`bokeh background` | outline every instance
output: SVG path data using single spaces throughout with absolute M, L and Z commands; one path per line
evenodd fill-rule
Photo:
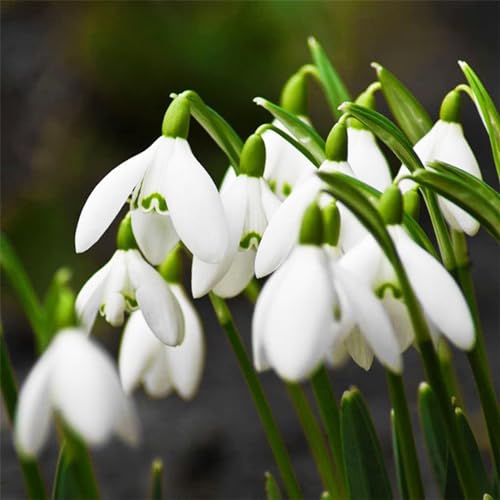
M 269 117 L 251 102 L 256 94 L 277 101 L 283 81 L 309 58 L 306 40 L 312 34 L 322 43 L 354 95 L 362 90 L 375 78 L 369 62 L 380 61 L 409 85 L 435 118 L 443 94 L 464 79 L 455 61 L 466 59 L 484 81 L 498 104 L 500 85 L 500 2 L 489 2 L 275 2 L 1 2 L 1 226 L 22 259 L 40 295 L 46 289 L 54 272 L 62 265 L 72 267 L 75 290 L 113 253 L 113 229 L 85 255 L 75 255 L 73 245 L 74 230 L 80 209 L 93 186 L 112 167 L 149 145 L 158 134 L 170 92 L 193 88 L 245 137 Z M 206 327 L 207 363 L 198 397 L 188 404 L 175 397 L 154 402 L 137 393 L 136 398 L 143 425 L 143 440 L 139 449 L 130 449 L 116 441 L 93 454 L 105 499 L 143 499 L 147 491 L 150 460 L 158 456 L 164 460 L 168 498 L 263 498 L 263 472 L 275 469 L 258 418 L 235 361 L 206 300 L 195 301 Z M 498 280 L 499 263 L 496 245 L 482 232 L 470 243 L 479 302 L 497 385 L 499 351 Z M 272 373 L 262 376 L 308 498 L 319 498 L 319 482 L 298 424 L 282 386 Z M 351 364 L 331 374 L 337 395 L 354 383 L 364 391 L 379 430 L 390 469 L 394 467 L 390 448 L 389 411 L 383 371 L 376 365 L 368 374 Z M 34 361 L 34 348 L 29 327 L 7 283 L 2 282 L 2 319 L 13 361 L 21 381 Z M 1 427 L 1 494 L 4 499 L 24 498 L 21 475 L 14 457 L 10 428 L 3 412 Z M 471 104 L 464 104 L 464 130 L 477 152 L 485 177 L 495 186 L 495 176 L 486 135 Z M 227 161 L 198 126 L 193 124 L 190 139 L 193 150 L 216 180 L 220 178 Z M 476 436 L 481 443 L 486 438 L 470 370 L 462 352 L 454 354 Z M 327 106 L 318 88 L 310 87 L 311 117 L 324 136 L 332 124 Z M 415 392 L 423 374 L 414 351 L 405 356 L 407 388 L 415 418 Z M 245 341 L 249 344 L 251 308 L 243 299 L 230 301 Z M 99 321 L 95 333 L 111 352 L 116 353 L 120 332 Z M 52 477 L 58 447 L 54 438 L 41 457 L 45 477 Z M 431 498 L 436 492 L 427 467 L 423 467 Z M 419 433 L 419 454 L 426 459 Z

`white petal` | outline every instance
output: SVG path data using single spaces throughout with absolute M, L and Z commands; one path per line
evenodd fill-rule
M 349 354 L 346 347 L 344 340 L 338 340 L 334 342 L 333 347 L 328 351 L 326 361 L 334 368 L 340 367 L 345 364 L 348 358 Z
M 425 312 L 440 331 L 459 348 L 468 350 L 473 347 L 475 339 L 473 322 L 466 302 L 460 289 L 452 277 L 437 260 L 411 240 L 401 227 L 393 226 L 390 230 L 397 247 L 398 253 L 405 268 L 416 295 L 422 305 Z
M 405 351 L 412 343 L 414 338 L 414 332 L 410 317 L 405 303 L 401 300 L 395 298 L 391 292 L 386 291 L 382 300 L 382 304 L 389 315 L 392 324 L 400 347 L 401 352 Z
M 351 211 L 342 203 L 338 202 L 337 205 L 339 211 L 341 226 L 340 226 L 339 243 L 345 253 L 359 243 L 368 233 L 367 229 L 363 225 Z
M 328 349 L 335 339 L 333 331 L 333 311 L 336 299 L 328 268 L 328 260 L 322 248 L 310 246 L 298 246 L 292 254 L 286 264 L 286 274 L 280 281 L 280 286 L 272 299 L 272 306 L 267 306 L 263 318 L 255 327 L 262 325 L 263 331 L 257 334 L 261 336 L 268 361 L 281 377 L 290 381 L 299 381 L 307 378 L 325 357 Z
M 110 262 L 110 267 L 104 285 L 104 289 L 102 299 L 102 308 L 101 313 L 112 326 L 121 326 L 124 320 L 124 316 L 127 306 L 125 299 L 127 295 L 133 296 L 133 291 L 130 286 L 127 270 L 126 257 L 126 252 L 122 250 L 116 250 Z
M 233 167 L 230 165 L 227 169 L 220 184 L 219 192 L 220 192 L 222 198 L 224 192 L 232 183 L 237 177 L 237 175 Z
M 165 173 L 165 189 L 167 196 L 167 202 L 174 226 L 178 235 L 191 252 L 205 262 L 215 263 L 220 261 L 224 256 L 228 243 L 228 229 L 225 215 L 219 193 L 208 173 L 195 158 L 186 140 L 178 138 L 176 140 L 173 158 L 169 163 Z
M 37 362 L 29 374 L 24 383 L 20 392 L 16 410 L 15 423 L 15 441 L 17 450 L 23 455 L 34 456 L 38 454 L 47 438 L 50 428 L 50 420 L 52 412 L 49 387 L 52 356 L 53 352 L 50 347 Z
M 367 371 L 371 368 L 373 361 L 374 353 L 359 330 L 359 328 L 355 328 L 344 342 L 349 354 L 358 366 Z
M 321 180 L 314 175 L 307 180 L 295 189 L 292 193 L 275 212 L 269 223 L 258 248 L 255 266 L 256 277 L 262 277 L 272 272 L 280 266 L 288 256 L 297 243 L 302 217 L 305 210 L 319 192 L 321 188 L 322 184 Z
M 348 134 L 348 162 L 352 168 L 357 178 L 382 192 L 391 184 L 392 180 L 389 166 L 386 159 L 379 147 L 373 134 L 367 130 L 361 130 L 349 127 L 347 130 Z
M 162 214 L 154 211 L 148 212 L 144 212 L 140 210 L 133 210 L 131 213 L 131 219 L 134 236 L 140 249 L 151 264 L 158 265 L 162 263 L 168 254 L 177 243 L 179 238 L 174 228 L 169 214 Z
M 268 222 L 269 222 L 274 214 L 281 204 L 281 202 L 277 196 L 272 192 L 268 184 L 263 180 L 265 179 L 259 178 L 260 188 L 260 194 L 265 215 Z
M 109 172 L 97 185 L 89 196 L 81 212 L 77 225 L 75 236 L 75 248 L 78 253 L 85 251 L 97 241 L 108 227 L 116 216 L 134 188 L 141 180 L 147 168 L 153 157 L 157 144 L 158 139 L 149 148 L 127 160 Z
M 391 323 L 382 305 L 367 283 L 362 280 L 339 265 L 334 267 L 335 278 L 339 281 L 353 311 L 358 328 L 370 347 L 382 364 L 396 372 L 401 372 L 400 348 Z M 351 353 L 351 345 L 346 341 L 348 349 Z
M 172 285 L 172 290 L 180 305 L 183 313 L 186 329 L 185 338 L 182 344 L 177 347 L 165 347 L 167 360 L 170 371 L 172 383 L 175 389 L 180 396 L 185 399 L 191 399 L 195 394 L 200 383 L 204 365 L 205 347 L 202 326 L 199 316 L 181 286 L 177 285 Z
M 167 396 L 172 392 L 173 388 L 170 370 L 166 357 L 166 352 L 164 351 L 158 356 L 153 364 L 144 375 L 144 389 L 149 396 L 155 398 L 162 398 Z
M 152 365 L 157 357 L 162 354 L 164 344 L 153 334 L 145 321 L 141 311 L 135 311 L 131 315 L 125 327 L 120 345 L 119 360 L 119 370 L 122 386 L 125 392 L 129 394 L 139 385 L 145 373 Z
M 170 290 L 168 285 L 157 271 L 143 260 L 138 251 L 127 251 L 127 263 L 131 280 L 136 290 L 135 294 L 137 302 L 146 322 L 156 336 L 164 343 L 168 345 L 177 345 L 182 342 L 184 335 L 184 326 L 182 314 L 177 300 Z
M 227 298 L 234 297 L 243 291 L 253 277 L 254 272 L 255 250 L 251 249 L 250 250 L 240 251 L 235 255 L 233 262 L 229 270 L 213 289 L 216 294 L 222 297 Z

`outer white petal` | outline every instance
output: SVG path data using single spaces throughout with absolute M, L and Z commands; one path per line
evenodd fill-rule
M 329 351 L 327 355 L 326 360 L 331 366 L 335 368 L 340 367 L 345 364 L 348 358 L 349 354 L 346 347 L 344 340 L 339 339 L 333 343 L 333 347 Z
M 122 250 L 116 250 L 110 262 L 110 268 L 104 284 L 104 289 L 102 299 L 102 308 L 101 312 L 107 321 L 114 327 L 123 325 L 125 311 L 127 307 L 125 299 L 125 295 L 134 294 L 130 287 L 127 269 L 126 256 L 126 252 Z
M 164 344 L 153 334 L 145 321 L 141 311 L 138 310 L 132 313 L 125 327 L 120 345 L 119 360 L 119 370 L 122 386 L 125 392 L 129 394 L 139 385 L 145 373 L 152 365 L 157 357 L 162 355 Z
M 366 229 L 353 213 L 342 203 L 338 202 L 337 205 L 339 211 L 341 223 L 339 238 L 339 243 L 345 253 L 359 243 L 368 233 Z
M 255 249 L 249 249 L 251 250 L 240 251 L 236 254 L 229 270 L 213 289 L 216 294 L 222 297 L 228 298 L 236 296 L 243 291 L 253 277 L 254 271 L 254 265 L 256 253 Z
M 382 303 L 390 318 L 402 353 L 404 351 L 412 344 L 414 337 L 414 332 L 410 317 L 405 303 L 401 300 L 395 298 L 392 293 L 386 292 L 382 300 Z
M 167 396 L 172 392 L 173 388 L 170 370 L 166 357 L 166 353 L 164 350 L 155 360 L 155 361 L 149 369 L 144 375 L 143 381 L 145 392 L 150 396 L 154 398 L 162 398 Z
M 187 399 L 191 399 L 195 394 L 200 383 L 203 370 L 205 353 L 205 346 L 201 321 L 195 309 L 180 285 L 172 285 L 172 290 L 180 305 L 183 313 L 186 327 L 185 339 L 181 345 L 177 347 L 165 347 L 166 353 L 166 357 L 170 371 L 172 383 L 175 389 L 182 398 Z
M 178 235 L 191 252 L 205 262 L 215 263 L 222 260 L 226 251 L 229 237 L 227 223 L 219 193 L 210 176 L 194 156 L 186 140 L 177 137 L 173 156 L 166 169 L 165 176 L 165 191 L 167 195 L 167 202 L 174 226 Z
M 104 284 L 111 268 L 112 264 L 112 259 L 109 262 L 88 279 L 80 291 L 76 299 L 75 307 L 79 318 L 83 326 L 87 332 L 90 332 L 95 320 L 97 313 L 102 302 L 104 291 Z
M 459 348 L 468 350 L 473 347 L 475 339 L 473 322 L 466 302 L 456 282 L 441 264 L 433 257 L 411 240 L 401 227 L 393 226 L 390 230 L 400 256 L 416 295 L 422 305 L 425 312 L 440 331 Z
M 391 323 L 381 303 L 366 283 L 339 265 L 334 268 L 336 280 L 340 282 L 342 289 L 346 295 L 353 310 L 357 325 L 364 338 L 381 363 L 396 372 L 401 372 L 400 348 Z M 349 352 L 350 344 L 346 341 Z
M 290 381 L 299 381 L 307 378 L 323 359 L 335 339 L 333 329 L 333 311 L 336 299 L 332 282 L 328 269 L 328 260 L 322 248 L 311 246 L 298 246 L 292 254 L 286 264 L 286 274 L 280 281 L 280 286 L 272 299 L 272 306 L 266 308 L 262 325 L 263 331 L 260 333 L 268 361 L 281 377 Z
M 240 241 L 243 229 L 244 221 L 248 202 L 246 188 L 247 180 L 247 176 L 237 176 L 224 191 L 221 196 L 222 202 L 229 226 L 229 242 L 224 257 L 219 263 L 213 264 L 208 263 L 201 260 L 195 255 L 193 255 L 191 282 L 192 294 L 194 298 L 198 298 L 209 292 L 224 276 L 228 271 L 238 251 Z
M 52 411 L 50 395 L 50 380 L 51 364 L 53 352 L 50 347 L 37 362 L 25 381 L 19 395 L 15 419 L 15 439 L 16 447 L 22 455 L 33 456 L 38 454 L 47 438 L 50 428 L 50 420 Z
M 363 281 L 372 285 L 376 283 L 382 265 L 383 253 L 378 244 L 369 233 L 365 238 L 352 248 L 339 260 L 339 264 L 350 272 L 354 274 Z
M 119 379 L 111 359 L 105 352 L 100 349 L 87 337 L 74 331 L 68 331 L 56 337 L 54 348 L 57 349 L 51 373 L 51 395 L 55 409 L 60 412 L 66 422 L 89 443 L 94 445 L 103 444 L 118 427 L 125 438 L 125 429 L 123 424 L 126 420 L 130 425 L 128 438 L 133 441 L 137 433 L 133 416 L 123 414 L 132 410 L 122 391 Z
M 174 346 L 180 344 L 184 337 L 184 326 L 183 317 L 177 300 L 172 293 L 168 285 L 157 271 L 143 260 L 137 250 L 127 251 L 127 263 L 131 281 L 136 290 L 135 294 L 137 302 L 146 322 L 156 336 L 165 344 Z
M 84 205 L 78 221 L 75 236 L 75 248 L 78 253 L 85 251 L 97 241 L 108 227 L 116 216 L 134 188 L 141 180 L 153 157 L 157 145 L 158 139 L 149 148 L 127 160 L 109 172 L 92 191 Z
M 221 182 L 219 190 L 222 198 L 224 192 L 232 183 L 237 177 L 237 175 L 233 167 L 230 165 L 227 169 L 225 173 Z
M 356 327 L 344 341 L 348 353 L 359 367 L 367 371 L 371 368 L 373 361 L 374 353 L 358 328 Z
M 133 232 L 138 245 L 142 252 L 151 264 L 158 265 L 162 263 L 168 254 L 177 243 L 179 238 L 174 228 L 169 214 L 162 214 L 154 211 L 148 212 L 144 212 L 140 210 L 134 210 L 130 212 Z
M 348 136 L 348 162 L 355 173 L 356 177 L 382 192 L 391 184 L 392 180 L 389 166 L 385 157 L 380 149 L 372 132 L 349 127 L 347 130 Z
M 302 217 L 305 210 L 319 192 L 322 184 L 320 179 L 314 175 L 312 175 L 292 192 L 292 193 L 276 211 L 270 221 L 259 245 L 255 265 L 256 277 L 262 277 L 272 272 L 282 264 L 297 243 Z

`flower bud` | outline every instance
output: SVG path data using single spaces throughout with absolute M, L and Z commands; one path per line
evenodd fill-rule
M 265 146 L 264 142 L 261 136 L 253 133 L 246 141 L 243 147 L 240 158 L 240 167 L 239 169 L 240 173 L 252 177 L 262 177 L 264 171 L 266 155 Z
M 347 130 L 345 124 L 341 122 L 334 124 L 327 138 L 325 148 L 325 154 L 327 159 L 334 162 L 343 162 L 347 161 L 347 154 L 348 150 L 347 146 L 348 142 L 347 137 Z
M 324 234 L 322 212 L 316 200 L 307 207 L 303 215 L 299 237 L 299 243 L 303 245 L 312 245 L 319 246 L 323 244 L 324 240 Z
M 287 81 L 283 87 L 280 100 L 280 106 L 291 113 L 301 116 L 307 116 L 307 73 L 300 70 L 291 76 Z
M 117 234 L 116 245 L 117 243 L 117 249 L 121 250 L 125 250 L 136 249 L 138 248 L 132 229 L 131 216 L 129 212 L 120 223 Z
M 338 242 L 340 231 L 340 226 L 341 222 L 340 215 L 337 205 L 335 201 L 330 204 L 322 209 L 323 222 L 324 238 L 324 243 L 332 246 L 336 246 Z
M 178 96 L 171 102 L 164 115 L 162 126 L 162 135 L 166 137 L 179 138 L 187 139 L 189 131 L 190 117 L 190 104 L 188 98 L 184 96 Z
M 458 123 L 460 122 L 460 110 L 461 100 L 460 92 L 456 90 L 452 90 L 446 95 L 441 104 L 439 116 L 440 120 L 447 122 Z
M 383 219 L 387 225 L 400 224 L 402 220 L 403 210 L 403 199 L 399 188 L 395 185 L 390 185 L 384 192 L 379 200 L 378 209 Z

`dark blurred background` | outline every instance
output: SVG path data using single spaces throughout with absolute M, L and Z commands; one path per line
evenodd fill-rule
M 24 263 L 40 294 L 46 289 L 54 272 L 62 265 L 73 268 L 75 290 L 113 253 L 113 229 L 86 254 L 76 256 L 72 245 L 78 213 L 92 188 L 112 167 L 149 145 L 158 135 L 170 92 L 193 88 L 244 136 L 270 118 L 250 100 L 258 95 L 277 101 L 283 81 L 309 59 L 306 40 L 312 34 L 322 43 L 354 95 L 364 89 L 375 77 L 368 63 L 377 60 L 407 83 L 435 118 L 443 95 L 464 80 L 456 61 L 463 58 L 477 71 L 498 104 L 500 85 L 500 2 L 157 2 L 1 2 L 1 163 L 2 227 Z M 143 440 L 139 449 L 130 449 L 116 441 L 93 454 L 105 499 L 143 499 L 148 489 L 149 462 L 159 455 L 165 462 L 167 496 L 173 498 L 263 498 L 263 471 L 276 471 L 253 405 L 235 361 L 205 299 L 195 302 L 205 324 L 208 352 L 206 368 L 197 399 L 187 404 L 175 397 L 155 402 L 138 393 L 136 398 L 143 425 Z M 479 301 L 491 362 L 500 360 L 498 302 L 498 252 L 490 237 L 482 232 L 470 243 Z M 307 497 L 318 498 L 321 488 L 301 432 L 281 384 L 272 373 L 261 377 L 271 398 Z M 376 364 L 368 374 L 351 364 L 331 374 L 337 395 L 354 383 L 364 391 L 382 438 L 389 468 L 394 468 L 390 447 L 389 411 L 383 371 Z M 7 283 L 2 282 L 2 319 L 13 361 L 21 381 L 35 359 L 30 329 Z M 21 475 L 14 456 L 8 422 L 2 412 L 1 452 L 2 456 L 1 492 L 4 499 L 24 498 Z M 486 180 L 497 185 L 486 134 L 470 102 L 464 105 L 464 129 L 478 156 Z M 474 431 L 481 444 L 486 438 L 471 373 L 463 353 L 454 353 Z M 228 162 L 196 124 L 189 136 L 194 152 L 217 180 Z M 415 351 L 405 355 L 406 378 L 412 413 L 415 418 L 415 391 L 423 376 Z M 311 87 L 311 114 L 318 129 L 325 135 L 332 122 L 320 90 Z M 251 307 L 243 300 L 230 301 L 245 340 L 249 344 Z M 119 334 L 99 320 L 95 334 L 115 353 Z M 41 457 L 44 474 L 52 478 L 58 449 L 54 438 Z M 429 498 L 437 493 L 431 480 L 427 481 Z M 418 433 L 419 453 L 427 461 Z M 498 388 L 498 367 L 493 365 Z M 430 478 L 427 465 L 423 473 Z

